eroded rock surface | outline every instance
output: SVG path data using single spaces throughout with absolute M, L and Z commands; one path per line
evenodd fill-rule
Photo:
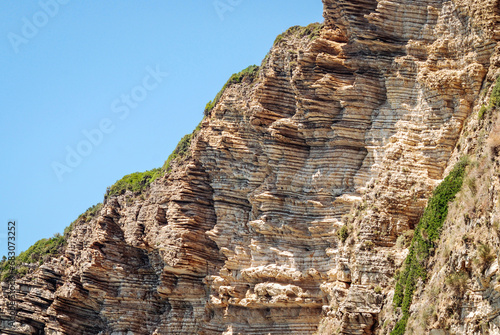
M 98 218 L 75 227 L 64 253 L 17 282 L 18 318 L 12 328 L 4 321 L 0 327 L 7 334 L 317 334 L 382 334 L 381 312 L 390 304 L 394 273 L 407 254 L 395 246 L 397 237 L 414 227 L 434 186 L 440 181 L 461 133 L 462 126 L 476 106 L 486 73 L 493 77 L 498 69 L 499 7 L 498 0 L 410 1 L 323 0 L 325 24 L 316 39 L 295 27 L 278 40 L 260 68 L 258 78 L 229 86 L 192 141 L 190 156 L 141 194 L 129 194 L 108 198 Z M 5 314 L 7 301 L 3 298 L 1 306 Z

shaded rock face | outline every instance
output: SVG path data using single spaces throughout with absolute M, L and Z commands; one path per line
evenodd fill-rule
M 16 282 L 17 320 L 12 327 L 2 321 L 0 328 L 7 334 L 318 334 L 374 334 L 383 332 L 381 313 L 390 304 L 395 272 L 405 256 L 405 251 L 395 247 L 397 237 L 414 227 L 434 186 L 443 176 L 464 124 L 476 104 L 485 76 L 494 74 L 498 65 L 499 16 L 499 1 L 460 0 L 452 1 L 352 1 L 324 0 L 325 24 L 318 38 L 312 39 L 295 28 L 279 39 L 262 65 L 257 81 L 230 85 L 192 142 L 190 156 L 142 194 L 127 194 L 108 199 L 98 218 L 75 226 L 63 256 L 45 263 L 34 273 Z M 5 314 L 7 301 L 1 300 Z

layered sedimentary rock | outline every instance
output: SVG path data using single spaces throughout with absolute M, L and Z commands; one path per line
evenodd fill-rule
M 192 141 L 189 157 L 139 195 L 128 193 L 106 199 L 103 209 L 94 220 L 76 225 L 64 253 L 17 282 L 17 321 L 12 327 L 3 322 L 0 327 L 7 334 L 322 334 L 371 334 L 387 332 L 394 320 L 388 316 L 396 269 L 400 267 L 406 251 L 395 247 L 396 238 L 416 225 L 431 191 L 443 176 L 465 121 L 476 106 L 487 73 L 490 79 L 497 76 L 500 34 L 498 1 L 461 0 L 449 1 L 409 1 L 324 0 L 325 23 L 316 39 L 299 27 L 290 30 L 278 39 L 260 68 L 258 78 L 229 86 Z M 2 311 L 7 312 L 7 299 L 1 300 Z
M 500 111 L 499 104 L 496 109 L 487 109 L 484 114 L 478 113 L 478 117 L 471 117 L 466 123 L 462 136 L 453 155 L 457 157 L 468 157 L 469 164 L 464 180 L 464 185 L 451 205 L 439 243 L 430 258 L 427 273 L 428 280 L 419 284 L 414 297 L 407 329 L 407 334 L 422 334 L 431 329 L 437 334 L 500 334 L 500 277 L 498 252 L 500 248 Z M 492 74 L 486 78 L 483 100 L 488 105 L 489 96 L 494 86 L 500 89 L 500 79 L 495 86 L 489 84 L 497 75 Z M 382 318 L 390 321 L 393 317 L 392 312 L 387 308 L 382 314 Z M 494 61 L 500 65 L 498 55 Z

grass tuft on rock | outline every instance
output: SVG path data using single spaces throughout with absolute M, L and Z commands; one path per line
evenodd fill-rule
M 478 112 L 478 118 L 479 120 L 483 120 L 485 118 L 485 114 L 495 108 L 499 108 L 500 106 L 500 76 L 498 77 L 497 77 L 496 81 L 491 93 L 488 106 L 482 105 L 479 111 Z
M 232 75 L 215 97 L 215 98 L 207 103 L 204 110 L 204 116 L 208 116 L 210 112 L 216 105 L 218 103 L 224 92 L 230 85 L 234 84 L 238 84 L 244 82 L 253 82 L 257 78 L 259 71 L 260 67 L 256 65 L 252 65 L 239 72 Z
M 273 45 L 276 46 L 278 45 L 288 37 L 295 35 L 301 38 L 308 36 L 312 40 L 320 36 L 320 32 L 324 25 L 320 23 L 312 23 L 307 26 L 295 26 L 291 27 L 281 34 L 277 36 L 275 40 Z
M 59 255 L 66 243 L 66 239 L 60 234 L 55 234 L 54 237 L 48 239 L 46 238 L 39 240 L 25 251 L 20 253 L 17 257 L 8 260 L 4 255 L 3 259 L 0 262 L 0 280 L 3 282 L 16 278 L 20 278 L 26 275 L 30 271 L 30 267 L 25 265 L 33 264 L 40 265 L 45 261 L 52 257 Z
M 136 172 L 125 176 L 119 180 L 109 188 L 106 193 L 106 197 L 111 196 L 122 195 L 128 190 L 134 193 L 142 192 L 146 188 L 156 179 L 162 175 L 162 171 L 159 167 L 158 168 L 143 172 Z

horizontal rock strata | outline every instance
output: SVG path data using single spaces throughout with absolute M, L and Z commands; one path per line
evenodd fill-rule
M 461 0 L 449 1 L 430 0 L 416 1 L 323 0 L 325 23 L 317 38 L 292 28 L 277 41 L 261 66 L 257 79 L 229 85 L 191 143 L 190 156 L 141 194 L 128 193 L 107 199 L 98 217 L 87 223 L 80 222 L 73 231 L 63 255 L 16 282 L 18 311 L 15 325 L 7 325 L 7 299 L 0 299 L 2 333 L 11 334 L 274 334 L 381 334 L 381 313 L 390 301 L 394 273 L 405 257 L 405 251 L 395 247 L 397 237 L 415 226 L 433 188 L 442 178 L 467 117 L 475 107 L 487 72 L 492 70 L 492 56 L 500 38 L 498 1 Z

